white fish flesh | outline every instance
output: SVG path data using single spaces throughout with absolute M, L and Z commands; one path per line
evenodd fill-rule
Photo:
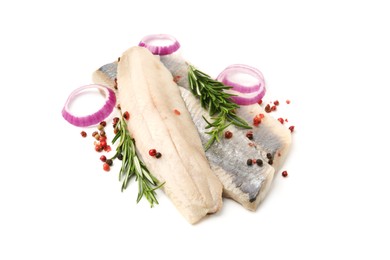
M 161 182 L 165 182 L 163 189 L 176 207 L 190 223 L 196 223 L 206 215 L 217 212 L 222 207 L 222 187 L 221 183 L 211 170 L 207 160 L 196 128 L 180 94 L 179 88 L 172 80 L 172 76 L 159 60 L 146 49 L 141 47 L 133 47 L 124 52 L 117 67 L 118 96 L 122 111 L 127 111 L 131 114 L 127 125 L 136 142 L 137 151 L 153 175 Z M 155 149 L 163 155 L 158 159 L 149 155 L 149 149 Z M 180 116 L 173 111 L 180 111 Z

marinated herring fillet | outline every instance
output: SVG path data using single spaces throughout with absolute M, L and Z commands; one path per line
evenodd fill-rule
M 277 172 L 281 167 L 286 158 L 290 148 L 291 142 L 291 135 L 290 131 L 274 118 L 268 115 L 261 106 L 257 104 L 252 104 L 254 105 L 242 106 L 236 110 L 236 114 L 247 121 L 252 122 L 254 117 L 259 114 L 263 114 L 264 118 L 259 126 L 252 129 L 253 135 L 253 141 L 262 152 L 263 156 L 269 153 L 272 155 L 273 161 L 272 167 L 273 166 Z M 175 81 L 180 86 L 189 90 L 188 75 L 188 68 L 189 64 L 183 59 L 179 52 L 175 52 L 168 55 L 159 56 L 161 61 L 171 73 Z M 116 62 L 112 62 L 101 67 L 93 74 L 93 79 L 95 83 L 105 84 L 109 86 L 113 86 L 116 75 L 115 71 L 117 66 Z
M 268 192 L 274 176 L 274 170 L 267 162 L 266 155 L 258 149 L 246 136 L 246 131 L 230 125 L 227 130 L 233 133 L 234 138 L 228 139 L 222 139 L 214 144 L 206 151 L 206 155 L 212 169 L 224 186 L 224 196 L 231 198 L 243 205 L 246 209 L 255 210 Z M 206 122 L 202 116 L 210 120 L 207 110 L 202 108 L 198 99 L 194 97 L 191 92 L 181 87 L 179 87 L 188 110 L 198 130 L 203 146 L 205 146 L 210 136 L 205 132 Z M 97 83 L 105 83 L 112 87 L 114 86 L 115 74 L 109 73 L 116 69 L 116 63 L 112 63 L 104 66 L 94 73 L 93 79 Z M 247 159 L 261 160 L 262 166 L 255 164 L 249 167 L 247 164 Z
M 212 169 L 222 183 L 224 188 L 224 196 L 231 198 L 238 202 L 246 208 L 254 211 L 267 194 L 272 182 L 275 170 L 267 163 L 267 159 L 246 136 L 246 132 L 232 125 L 225 129 L 233 134 L 231 138 L 221 138 L 219 142 L 215 142 L 206 152 L 206 156 L 210 163 Z M 189 91 L 181 87 L 180 88 L 183 98 L 197 128 L 204 147 L 206 145 L 210 137 L 205 130 L 207 123 L 204 119 L 211 120 L 206 109 L 202 108 L 198 99 Z M 247 164 L 248 159 L 254 161 L 261 160 L 257 162 L 251 162 L 251 166 Z
M 159 60 L 146 49 L 141 47 L 132 47 L 123 54 L 117 67 L 118 96 L 122 111 L 127 111 L 131 114 L 127 125 L 136 142 L 137 150 L 148 168 L 160 182 L 166 183 L 161 187 L 176 207 L 190 223 L 196 223 L 206 215 L 217 212 L 222 207 L 222 185 L 210 168 L 207 160 L 198 134 L 190 115 L 181 97 L 179 89 L 172 80 L 172 76 Z M 149 155 L 149 149 L 155 149 L 162 154 L 162 158 L 156 158 Z M 180 111 L 180 116 L 173 111 Z

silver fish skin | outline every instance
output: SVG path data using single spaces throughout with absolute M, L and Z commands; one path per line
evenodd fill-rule
M 210 164 L 211 168 L 223 185 L 223 196 L 233 199 L 245 207 L 246 209 L 254 211 L 265 197 L 269 190 L 273 179 L 275 170 L 267 162 L 266 154 L 257 148 L 255 144 L 246 137 L 246 130 L 238 129 L 234 126 L 230 126 L 226 129 L 234 134 L 231 139 L 221 138 L 220 142 L 215 142 L 206 152 L 206 156 Z M 210 137 L 206 132 L 206 123 L 202 116 L 209 120 L 211 120 L 206 109 L 202 108 L 198 99 L 194 97 L 190 91 L 182 87 L 179 87 L 182 97 L 187 108 L 198 131 L 203 146 L 204 148 Z M 115 62 L 102 67 L 93 74 L 93 79 L 95 83 L 106 84 L 107 86 L 114 87 L 114 80 L 116 76 L 112 74 L 116 66 Z M 256 163 L 250 166 L 246 164 L 248 159 L 259 159 L 264 163 L 260 168 Z

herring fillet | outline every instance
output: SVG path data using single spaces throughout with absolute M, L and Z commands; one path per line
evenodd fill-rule
M 237 129 L 235 126 L 230 126 L 226 129 L 232 132 L 234 137 L 228 140 L 223 138 L 218 142 L 214 143 L 206 152 L 206 156 L 209 161 L 211 168 L 223 185 L 223 195 L 236 201 L 248 209 L 254 211 L 266 195 L 271 185 L 274 175 L 274 168 L 267 163 L 266 154 L 260 150 L 256 148 L 252 142 L 245 137 L 246 130 Z M 183 99 L 187 108 L 191 115 L 192 119 L 198 130 L 203 146 L 205 146 L 210 136 L 205 133 L 206 123 L 202 116 L 210 120 L 207 110 L 201 107 L 199 100 L 193 96 L 189 90 L 179 87 Z M 115 72 L 117 65 L 115 62 L 102 67 L 92 75 L 95 83 L 107 84 L 112 87 L 116 76 Z M 255 159 L 261 159 L 264 164 L 262 167 L 255 165 L 249 167 L 246 163 L 248 158 Z
M 262 107 L 257 104 L 252 104 L 254 105 L 242 106 L 236 110 L 236 114 L 248 122 L 252 122 L 254 117 L 259 114 L 264 114 L 264 118 L 259 126 L 253 128 L 254 142 L 264 154 L 270 153 L 273 158 L 273 166 L 277 172 L 285 161 L 291 146 L 291 135 L 290 131 L 274 118 L 266 113 Z M 189 89 L 188 76 L 188 64 L 178 51 L 169 55 L 159 56 L 161 61 L 165 66 L 169 70 L 179 86 Z M 116 61 L 103 66 L 93 73 L 93 78 L 94 82 L 112 86 L 116 75 Z
M 273 158 L 273 166 L 277 172 L 281 167 L 287 156 L 291 145 L 291 132 L 277 120 L 264 111 L 264 109 L 258 104 L 251 104 L 253 105 L 241 106 L 235 110 L 236 114 L 248 122 L 252 122 L 254 117 L 259 114 L 264 114 L 264 118 L 259 126 L 252 129 L 253 135 L 253 142 L 257 145 L 264 155 L 270 153 Z M 189 90 L 188 73 L 188 63 L 178 51 L 169 55 L 160 56 L 160 60 L 168 69 L 176 80 L 178 85 L 183 87 Z M 110 64 L 108 67 L 112 67 Z
M 210 163 L 212 169 L 222 183 L 224 188 L 224 196 L 233 199 L 248 209 L 254 211 L 267 194 L 272 182 L 274 175 L 274 168 L 268 164 L 266 156 L 256 147 L 254 143 L 247 139 L 246 132 L 232 125 L 225 129 L 233 133 L 233 137 L 229 139 L 223 138 L 213 144 L 206 152 L 206 156 Z M 210 117 L 207 110 L 201 107 L 199 100 L 188 90 L 179 87 L 183 98 L 194 122 L 197 127 L 203 146 L 205 146 L 209 140 L 210 136 L 205 129 L 207 123 L 203 117 L 210 121 Z M 247 165 L 247 159 L 261 159 L 264 165 L 260 166 L 255 164 L 251 166 Z
M 131 114 L 127 125 L 136 142 L 137 150 L 147 166 L 160 182 L 165 182 L 163 189 L 176 207 L 190 223 L 196 223 L 207 214 L 217 212 L 222 206 L 222 186 L 219 180 L 213 173 L 207 161 L 199 136 L 183 101 L 178 87 L 172 80 L 172 76 L 159 60 L 146 49 L 141 47 L 132 47 L 123 54 L 117 66 L 117 76 L 119 100 L 122 111 L 127 111 Z M 158 159 L 147 154 L 151 148 L 161 152 L 162 157 Z M 175 114 L 174 109 L 180 111 L 180 115 Z

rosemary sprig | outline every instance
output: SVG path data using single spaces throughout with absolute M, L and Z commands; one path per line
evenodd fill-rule
M 161 187 L 164 183 L 160 184 L 156 178 L 151 174 L 143 162 L 139 158 L 136 152 L 135 145 L 135 140 L 131 137 L 129 132 L 127 128 L 127 123 L 123 116 L 122 116 L 115 126 L 118 130 L 118 131 L 112 141 L 113 145 L 119 138 L 119 142 L 116 149 L 116 154 L 111 158 L 113 159 L 117 158 L 121 156 L 122 161 L 122 165 L 119 174 L 119 180 L 122 181 L 122 191 L 126 189 L 128 185 L 131 178 L 135 176 L 135 179 L 138 183 L 138 189 L 137 204 L 144 196 L 149 202 L 151 207 L 158 203 L 155 190 Z
M 188 74 L 189 86 L 193 94 L 200 99 L 201 106 L 209 111 L 209 114 L 214 122 L 210 122 L 204 118 L 208 125 L 207 125 L 206 129 L 212 129 L 206 133 L 211 136 L 205 148 L 207 150 L 216 141 L 218 141 L 223 132 L 230 124 L 247 129 L 251 129 L 247 122 L 235 114 L 235 109 L 239 108 L 239 106 L 231 100 L 232 95 L 224 91 L 232 88 L 218 81 L 213 79 L 208 75 L 189 64 Z

